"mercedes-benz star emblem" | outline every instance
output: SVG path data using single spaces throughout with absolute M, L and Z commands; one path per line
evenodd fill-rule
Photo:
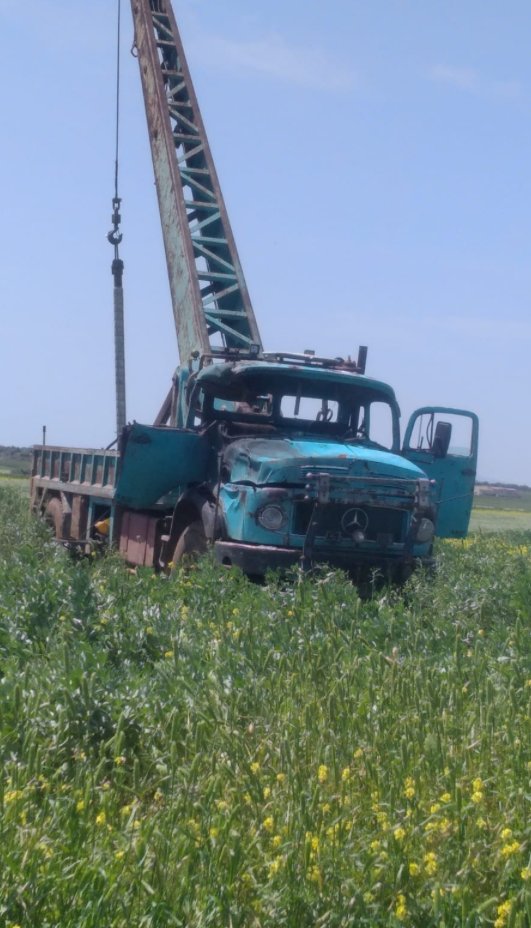
M 369 519 L 365 511 L 358 508 L 351 508 L 344 513 L 341 520 L 341 526 L 344 533 L 348 535 L 352 535 L 356 532 L 359 531 L 364 533 L 368 526 Z

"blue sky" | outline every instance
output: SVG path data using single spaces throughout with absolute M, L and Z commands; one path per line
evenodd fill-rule
M 481 418 L 479 475 L 483 478 L 531 484 L 531 432 L 528 407 L 531 384 L 531 61 L 529 54 L 531 6 L 518 0 L 506 5 L 487 0 L 434 4 L 419 0 L 341 0 L 327 5 L 309 0 L 273 0 L 261 5 L 239 1 L 173 0 L 265 347 L 333 354 L 357 353 L 358 344 L 369 344 L 368 373 L 394 385 L 405 421 L 414 407 L 434 403 L 474 409 Z M 114 424 L 111 246 L 107 243 L 113 188 L 115 3 L 110 0 L 0 0 L 0 79 L 2 83 L 2 220 L 0 224 L 0 290 L 2 297 L 0 352 L 0 444 L 28 444 L 39 441 L 45 423 L 50 443 L 101 446 L 112 440 Z M 137 64 L 129 52 L 132 40 L 129 3 L 123 0 L 121 179 L 127 354 L 127 417 L 151 422 L 167 390 L 177 355 Z

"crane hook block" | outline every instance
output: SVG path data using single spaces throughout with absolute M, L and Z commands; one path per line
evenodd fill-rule
M 112 245 L 116 246 L 122 241 L 123 235 L 116 229 L 112 229 L 107 235 L 107 239 Z

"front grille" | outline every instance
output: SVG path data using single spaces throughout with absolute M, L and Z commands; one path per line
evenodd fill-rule
M 316 537 L 334 540 L 348 540 L 352 535 L 345 532 L 341 524 L 343 516 L 350 510 L 355 508 L 366 515 L 368 522 L 364 534 L 367 541 L 377 541 L 384 537 L 388 543 L 400 542 L 404 540 L 407 524 L 407 514 L 404 510 L 366 506 L 354 507 L 350 504 L 331 503 L 322 507 Z M 312 500 L 295 503 L 291 530 L 294 535 L 306 535 L 314 507 Z

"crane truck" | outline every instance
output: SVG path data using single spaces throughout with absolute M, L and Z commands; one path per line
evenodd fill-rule
M 103 542 L 116 547 L 128 563 L 167 571 L 173 564 L 211 548 L 218 563 L 239 566 L 247 575 L 262 576 L 270 569 L 327 562 L 356 575 L 376 571 L 390 577 L 405 578 L 417 563 L 432 563 L 434 537 L 464 537 L 467 532 L 472 502 L 478 443 L 478 419 L 471 411 L 442 407 L 422 407 L 412 415 L 401 443 L 399 407 L 392 387 L 365 374 L 367 349 L 362 346 L 355 356 L 324 358 L 313 352 L 268 352 L 263 347 L 177 25 L 170 0 L 131 0 L 135 36 L 156 184 L 180 362 L 167 395 L 153 424 L 128 423 L 121 431 L 117 448 L 102 450 L 42 445 L 34 447 L 31 495 L 32 509 L 47 518 L 58 541 L 89 551 Z

